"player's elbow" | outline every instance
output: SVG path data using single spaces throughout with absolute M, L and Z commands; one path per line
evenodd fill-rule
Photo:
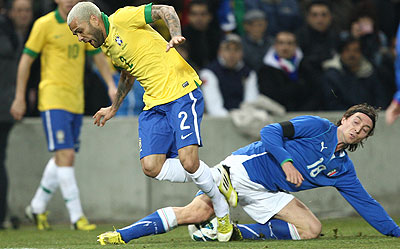
M 165 5 L 162 6 L 162 11 L 164 14 L 167 13 L 175 13 L 175 10 L 173 6 Z

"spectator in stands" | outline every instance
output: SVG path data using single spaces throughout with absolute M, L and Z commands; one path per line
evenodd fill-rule
M 310 96 L 310 87 L 306 85 L 306 82 L 301 79 L 299 69 L 301 61 L 304 58 L 302 52 L 297 45 L 295 34 L 289 31 L 281 31 L 277 33 L 274 44 L 267 52 L 264 58 L 264 64 L 258 72 L 257 74 L 258 78 L 259 92 L 273 99 L 283 105 L 287 111 L 301 111 L 306 101 Z
M 189 44 L 189 58 L 200 68 L 202 68 L 215 59 L 217 55 L 218 46 L 223 34 L 221 30 L 218 25 L 210 25 L 213 18 L 209 10 L 206 0 L 192 0 L 189 5 L 189 13 L 188 17 L 189 21 L 188 25 L 183 29 L 183 35 L 186 39 Z
M 325 105 L 328 110 L 344 110 L 355 104 L 365 102 L 378 107 L 383 107 L 386 98 L 384 89 L 377 76 L 377 73 L 372 64 L 362 55 L 361 50 L 360 42 L 357 38 L 349 37 L 348 38 L 341 40 L 338 49 L 338 54 L 331 59 L 324 62 L 323 66 L 325 71 L 324 74 L 323 88 L 324 98 L 326 101 Z
M 390 105 L 387 109 L 386 114 L 386 123 L 390 125 L 394 123 L 400 115 L 400 25 L 399 25 L 397 33 L 396 52 L 396 57 L 394 65 L 395 67 L 395 75 L 397 88 L 397 92 L 394 94 L 393 99 Z
M 241 40 L 239 36 L 235 34 L 228 34 L 219 46 L 218 54 L 218 58 L 204 69 L 200 71 L 200 77 L 203 82 L 202 87 L 206 110 L 209 115 L 222 117 L 228 115 L 229 111 L 234 108 L 238 108 L 242 101 L 250 102 L 256 99 L 258 95 L 256 73 L 246 66 L 243 61 L 243 52 Z
M 382 58 L 384 53 L 388 50 L 387 38 L 383 32 L 379 30 L 373 15 L 363 12 L 365 13 L 360 13 L 355 16 L 354 17 L 351 22 L 349 31 L 345 31 L 341 32 L 341 36 L 348 36 L 350 35 L 360 40 L 362 54 L 371 62 L 376 66 L 380 66 L 382 62 Z
M 326 0 L 329 2 L 331 9 L 332 21 L 332 25 L 333 25 L 340 31 L 348 29 L 354 6 L 354 1 L 342 0 Z M 313 0 L 300 0 L 301 8 L 304 13 L 306 11 L 305 10 L 308 6 Z
M 268 34 L 274 36 L 281 30 L 287 30 L 294 31 L 299 28 L 302 22 L 302 19 L 298 2 L 297 0 L 286 0 L 264 1 L 244 0 L 246 11 L 254 9 L 261 10 L 266 14 L 268 22 Z
M 3 74 L 0 78 L 0 94 L 2 102 L 0 106 L 0 229 L 3 229 L 3 222 L 5 221 L 7 206 L 8 180 L 5 162 L 8 137 L 10 131 L 13 125 L 13 119 L 9 112 L 10 107 L 13 99 L 15 86 L 18 61 L 20 55 L 31 24 L 33 15 L 32 8 L 32 2 L 29 0 L 15 0 L 10 3 L 10 8 L 8 12 L 0 16 L 0 70 Z
M 321 66 L 323 61 L 332 57 L 336 48 L 338 39 L 338 34 L 332 25 L 331 5 L 326 1 L 322 0 L 313 0 L 306 8 L 306 23 L 297 33 L 297 37 L 298 43 L 304 54 L 304 63 L 307 69 L 307 70 L 320 72 L 322 70 Z
M 262 65 L 263 58 L 266 53 L 272 42 L 271 39 L 268 38 L 266 33 L 268 24 L 266 17 L 263 11 L 257 10 L 251 10 L 245 13 L 244 20 L 244 24 L 245 34 L 242 38 L 242 42 L 244 55 L 244 61 L 247 66 L 256 71 L 258 71 Z

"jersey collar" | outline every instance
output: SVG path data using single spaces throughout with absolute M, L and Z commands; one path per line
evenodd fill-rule
M 56 8 L 55 13 L 55 17 L 58 23 L 65 23 L 65 21 L 60 14 L 59 10 L 57 9 L 59 8 Z
M 110 24 L 108 18 L 108 16 L 102 12 L 101 11 L 101 15 L 105 26 L 105 30 L 108 37 L 109 32 L 109 28 Z

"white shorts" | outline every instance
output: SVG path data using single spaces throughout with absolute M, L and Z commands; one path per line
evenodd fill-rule
M 230 167 L 230 176 L 233 187 L 237 191 L 239 203 L 250 217 L 259 223 L 264 224 L 287 205 L 294 197 L 293 195 L 283 192 L 270 192 L 261 185 L 250 180 L 250 179 L 242 163 L 248 160 L 250 156 L 242 155 L 232 155 L 223 160 L 222 164 Z

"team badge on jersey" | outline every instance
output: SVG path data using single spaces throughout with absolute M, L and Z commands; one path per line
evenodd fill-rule
M 56 135 L 57 142 L 58 144 L 62 144 L 65 143 L 65 135 L 63 130 L 57 130 Z
M 327 176 L 330 177 L 331 177 L 337 173 L 337 170 L 335 169 L 327 173 Z
M 118 36 L 115 38 L 115 40 L 120 47 L 123 43 L 122 39 Z

